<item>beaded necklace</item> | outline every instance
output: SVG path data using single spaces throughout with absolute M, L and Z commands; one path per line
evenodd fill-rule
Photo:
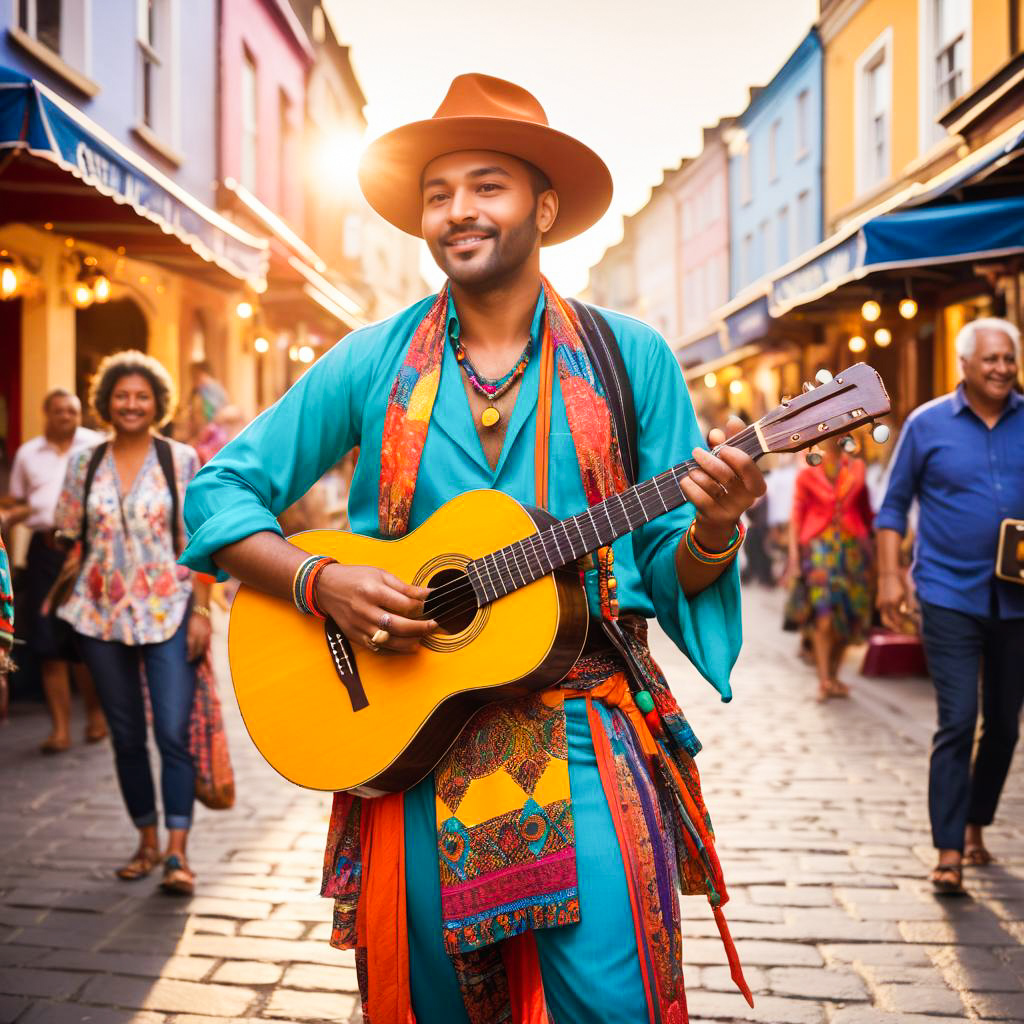
M 510 371 L 500 378 L 494 379 L 485 377 L 475 369 L 459 339 L 453 336 L 452 341 L 457 361 L 466 375 L 471 387 L 491 403 L 482 413 L 480 417 L 481 425 L 488 429 L 494 428 L 501 419 L 501 414 L 494 403 L 507 392 L 519 379 L 525 371 L 530 359 L 531 341 L 528 341 L 521 355 Z

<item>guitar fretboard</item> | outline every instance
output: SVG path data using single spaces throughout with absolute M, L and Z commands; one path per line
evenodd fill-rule
M 478 603 L 481 607 L 595 551 L 648 522 L 684 504 L 686 500 L 679 486 L 680 481 L 699 466 L 691 459 L 521 540 L 471 562 L 466 570 Z M 764 453 L 754 429 L 749 427 L 727 442 L 755 459 Z

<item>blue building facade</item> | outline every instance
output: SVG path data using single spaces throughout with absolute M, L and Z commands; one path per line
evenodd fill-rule
M 751 91 L 751 101 L 729 136 L 730 292 L 732 296 L 821 241 L 823 234 L 823 50 L 817 30 L 812 29 L 768 85 Z
M 137 0 L 108 0 L 56 5 L 30 0 L 0 4 L 0 65 L 39 81 L 67 100 L 120 142 L 142 156 L 202 203 L 212 206 L 215 198 L 217 118 L 217 4 L 212 0 L 161 0 L 141 7 L 149 16 L 143 20 Z

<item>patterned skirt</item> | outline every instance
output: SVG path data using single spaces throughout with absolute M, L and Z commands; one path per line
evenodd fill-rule
M 818 619 L 828 617 L 837 636 L 846 643 L 858 642 L 870 627 L 872 603 L 870 556 L 867 543 L 833 525 L 801 548 L 801 563 L 802 575 L 791 590 L 787 607 L 787 619 L 800 625 L 806 630 L 811 630 Z

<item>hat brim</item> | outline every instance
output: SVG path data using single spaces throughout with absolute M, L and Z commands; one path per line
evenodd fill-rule
M 378 138 L 366 150 L 359 165 L 359 182 L 366 200 L 382 217 L 409 234 L 422 238 L 422 207 L 421 174 L 428 163 L 442 155 L 463 150 L 486 150 L 508 154 L 530 163 L 546 174 L 559 198 L 559 210 L 555 222 L 543 238 L 543 245 L 557 244 L 578 235 L 598 221 L 610 204 L 613 188 L 611 174 L 599 156 L 578 140 L 544 125 L 498 117 L 460 116 L 436 118 L 405 125 Z

